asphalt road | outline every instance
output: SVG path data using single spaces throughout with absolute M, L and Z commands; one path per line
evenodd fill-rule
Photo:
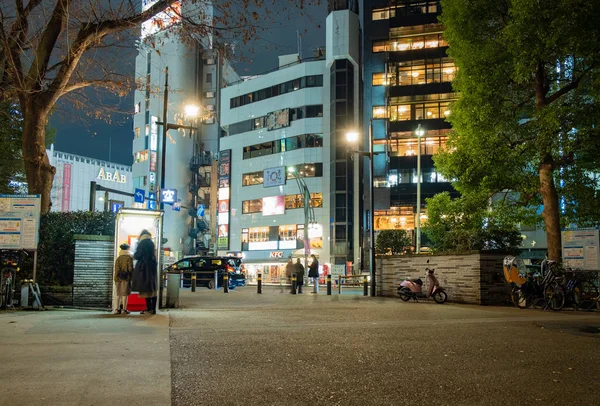
M 197 293 L 182 292 L 179 310 L 169 311 L 171 353 L 172 401 L 175 405 L 506 405 L 600 405 L 600 314 L 568 311 L 557 313 L 548 311 L 429 303 L 404 303 L 397 299 L 364 297 L 359 295 L 292 295 L 278 288 L 267 288 L 262 295 L 257 295 L 255 287 L 245 287 L 229 293 L 199 289 Z

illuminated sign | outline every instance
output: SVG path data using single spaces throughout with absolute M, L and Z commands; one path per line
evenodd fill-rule
M 117 170 L 113 173 L 103 168 L 101 168 L 97 176 L 97 180 L 98 179 L 115 182 L 120 183 L 126 183 L 126 175 L 121 175 Z
M 232 159 L 231 154 L 231 150 L 222 150 L 219 154 L 219 159 L 217 172 L 218 180 L 218 231 L 217 248 L 225 250 L 229 249 L 229 226 L 230 198 L 230 191 L 229 191 L 231 176 L 231 163 Z
M 284 185 L 286 184 L 286 180 L 285 167 L 282 166 L 280 167 L 265 169 L 263 175 L 263 183 L 264 187 L 268 187 Z
M 270 253 L 270 258 L 282 258 L 283 256 L 283 252 L 281 251 L 273 251 L 271 252 Z
M 285 213 L 285 196 L 281 195 L 277 196 L 264 197 L 262 200 L 262 216 L 279 215 Z
M 161 202 L 165 204 L 172 204 L 177 202 L 177 190 L 175 189 L 163 189 L 159 192 L 161 192 Z
M 273 111 L 267 115 L 267 131 L 275 130 L 281 128 L 290 126 L 289 113 L 289 108 Z

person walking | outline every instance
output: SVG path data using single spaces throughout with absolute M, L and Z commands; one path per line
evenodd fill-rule
M 115 262 L 114 273 L 114 280 L 116 289 L 117 301 L 115 309 L 113 310 L 113 314 L 127 314 L 131 313 L 127 309 L 128 297 L 131 293 L 131 283 L 133 271 L 133 258 L 131 253 L 129 250 L 130 246 L 126 243 L 124 243 L 119 246 L 120 250 L 117 258 Z
M 319 263 L 315 255 L 313 253 L 311 256 L 312 261 L 309 267 L 309 270 L 308 277 L 313 279 L 313 285 L 314 283 L 313 292 L 311 293 L 318 294 L 319 280 Z
M 294 273 L 294 265 L 292 260 L 291 258 L 288 260 L 288 264 L 287 262 L 285 270 L 286 276 L 286 283 L 291 283 L 292 274 Z
M 157 261 L 155 251 L 155 246 L 153 242 L 149 231 L 143 230 L 140 234 L 137 247 L 133 258 L 137 261 L 134 268 L 132 283 L 132 290 L 138 292 L 140 297 L 146 299 L 146 310 L 142 311 L 141 314 L 147 313 L 156 314 L 157 292 L 158 277 L 157 270 Z
M 297 280 L 298 294 L 302 294 L 303 281 L 304 275 L 304 267 L 301 263 L 299 258 L 297 258 L 297 262 L 294 266 L 294 270 L 296 274 Z

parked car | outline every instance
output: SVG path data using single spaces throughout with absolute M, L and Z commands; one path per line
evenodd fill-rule
M 191 256 L 178 261 L 168 267 L 166 272 L 178 272 L 182 274 L 183 283 L 183 287 L 191 287 L 191 277 L 192 273 L 196 273 L 196 287 L 204 286 L 210 289 L 215 289 L 215 271 L 217 271 L 217 288 L 223 286 L 223 277 L 227 272 L 228 276 L 228 285 L 229 289 L 234 289 L 237 285 L 235 278 L 235 269 L 227 257 L 215 257 Z

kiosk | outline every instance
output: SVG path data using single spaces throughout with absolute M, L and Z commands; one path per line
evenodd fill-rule
M 139 236 L 142 230 L 147 229 L 151 234 L 156 250 L 156 256 L 158 264 L 158 270 L 160 270 L 162 258 L 161 251 L 163 211 L 156 211 L 141 209 L 125 208 L 127 209 L 120 209 L 116 216 L 115 227 L 115 233 L 114 258 L 117 258 L 119 251 L 119 246 L 124 243 L 129 244 L 131 252 L 135 253 Z M 144 310 L 145 306 L 144 300 L 139 298 L 136 291 L 131 293 L 127 307 L 131 311 L 139 311 Z M 115 283 L 113 281 L 112 309 L 116 308 L 116 303 L 117 299 Z M 157 286 L 160 286 L 160 272 L 157 272 Z

